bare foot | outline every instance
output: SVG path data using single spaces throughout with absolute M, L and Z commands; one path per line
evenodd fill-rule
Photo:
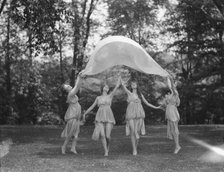
M 174 154 L 176 154 L 180 151 L 181 147 L 179 146 L 175 148 Z
M 136 156 L 137 155 L 137 151 L 133 151 L 133 155 Z
M 104 156 L 108 156 L 108 152 L 105 152 Z
M 78 154 L 76 150 L 75 149 L 71 149 L 71 152 L 75 153 L 73 154 Z

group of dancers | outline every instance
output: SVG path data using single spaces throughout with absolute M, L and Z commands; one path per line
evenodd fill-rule
M 86 76 L 79 74 L 74 88 L 67 84 L 63 84 L 63 88 L 68 92 L 67 101 L 69 105 L 64 118 L 66 122 L 66 125 L 61 135 L 65 140 L 61 148 L 62 154 L 66 154 L 66 147 L 69 141 L 73 138 L 72 142 L 71 151 L 75 154 L 77 154 L 76 148 L 78 137 L 80 130 L 80 125 L 85 119 L 87 114 L 96 106 L 98 106 L 98 110 L 95 117 L 95 128 L 93 132 L 92 139 L 97 140 L 101 139 L 103 145 L 104 151 L 104 156 L 108 156 L 110 144 L 111 136 L 111 132 L 115 123 L 114 115 L 111 109 L 111 105 L 114 94 L 115 95 L 116 91 L 121 85 L 128 96 L 127 100 L 128 104 L 126 111 L 126 136 L 130 135 L 133 150 L 132 154 L 137 156 L 137 151 L 140 135 L 145 135 L 145 126 L 144 122 L 145 114 L 142 104 L 137 92 L 137 82 L 133 81 L 131 83 L 131 91 L 127 89 L 121 77 L 119 77 L 116 86 L 110 93 L 108 84 L 104 84 L 101 95 L 97 97 L 92 105 L 87 109 L 82 116 L 81 107 L 79 103 L 77 94 Z M 170 89 L 164 96 L 165 100 L 163 104 L 159 106 L 155 106 L 149 103 L 142 94 L 140 95 L 144 103 L 148 106 L 155 109 L 164 109 L 167 121 L 167 134 L 168 138 L 174 140 L 175 145 L 174 154 L 176 154 L 180 151 L 178 123 L 179 119 L 180 119 L 177 107 L 180 103 L 179 95 L 174 85 L 173 81 L 169 76 L 168 80 L 168 84 Z

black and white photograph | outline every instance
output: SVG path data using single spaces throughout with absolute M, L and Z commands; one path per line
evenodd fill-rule
M 218 0 L 0 0 L 0 172 L 7 172 L 224 172 L 224 0 Z

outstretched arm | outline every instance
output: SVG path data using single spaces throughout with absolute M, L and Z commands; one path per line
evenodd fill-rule
M 153 105 L 148 102 L 142 94 L 141 95 L 142 98 L 144 103 L 148 106 L 155 109 L 161 109 L 161 107 L 159 105 L 158 107 Z
M 112 92 L 110 94 L 111 97 L 113 97 L 121 82 L 121 77 L 119 77 L 116 85 Z
M 87 112 L 86 110 L 84 114 L 83 115 L 83 119 L 85 120 L 86 113 L 87 115 L 97 104 L 97 102 L 98 98 L 96 98 L 94 102 L 87 110 Z
M 121 84 L 127 94 L 131 94 L 131 93 L 126 87 L 124 84 L 124 82 L 121 77 Z

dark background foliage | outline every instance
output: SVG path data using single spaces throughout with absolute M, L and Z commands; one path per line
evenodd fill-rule
M 182 124 L 224 123 L 224 19 L 224 2 L 216 0 L 179 0 L 176 5 L 167 0 L 102 0 L 73 0 L 69 2 L 57 0 L 45 0 L 41 1 L 35 0 L 0 0 L 0 106 L 0 124 L 62 124 L 65 111 L 67 107 L 66 100 L 66 93 L 61 89 L 61 85 L 67 82 L 73 86 L 78 72 L 84 68 L 92 48 L 91 41 L 94 35 L 98 35 L 102 38 L 112 35 L 123 35 L 136 41 L 164 68 L 175 78 L 181 101 L 179 109 Z M 120 73 L 128 85 L 132 79 L 138 80 L 139 91 L 153 104 L 157 105 L 162 102 L 163 93 L 167 90 L 166 80 L 162 77 L 143 74 L 126 67 L 115 67 L 96 76 L 87 78 L 79 94 L 82 109 L 86 110 L 100 93 L 100 86 L 103 81 L 107 81 L 112 88 Z M 113 100 L 112 108 L 118 125 L 124 123 L 124 116 L 127 104 L 124 92 L 120 88 Z M 160 110 L 154 110 L 144 106 L 146 113 L 146 122 L 151 124 L 164 123 L 164 112 Z M 102 12 L 102 3 L 108 13 L 104 22 L 92 16 Z M 158 20 L 157 15 L 161 8 L 167 10 L 162 20 Z M 87 123 L 92 125 L 96 108 L 88 117 Z M 101 33 L 96 29 L 100 27 L 109 28 L 106 32 Z M 163 46 L 163 50 L 158 48 L 158 40 L 162 37 L 160 41 Z

